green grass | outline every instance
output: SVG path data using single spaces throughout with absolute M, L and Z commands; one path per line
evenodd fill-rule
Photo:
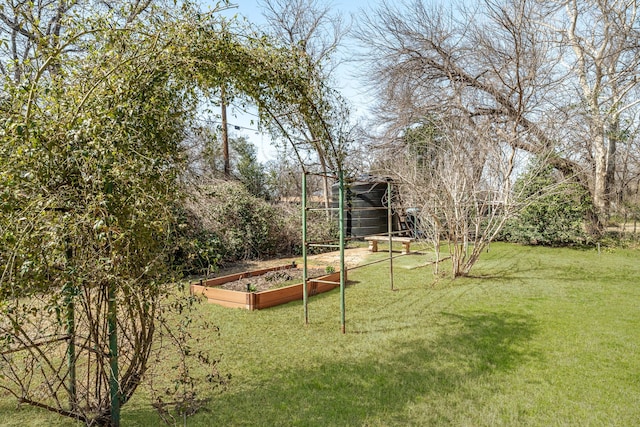
M 640 268 L 639 251 L 619 250 L 599 254 L 594 250 L 533 248 L 494 243 L 468 278 L 435 280 L 430 267 L 417 268 L 426 258 L 415 255 L 400 258 L 394 263 L 396 292 L 389 290 L 387 263 L 383 263 L 349 272 L 350 285 L 346 291 L 347 335 L 340 334 L 339 293 L 334 291 L 311 298 L 309 308 L 311 325 L 304 326 L 301 302 L 251 313 L 202 303 L 197 315 L 220 326 L 221 337 L 198 330 L 212 351 L 221 356 L 220 369 L 233 375 L 230 387 L 196 415 L 187 419 L 187 426 L 237 425 L 294 426 L 369 426 L 442 425 L 469 426 L 523 425 L 542 426 L 632 426 L 640 424 Z M 55 425 L 57 418 L 33 409 L 14 410 L 8 402 L 0 399 L 1 425 Z M 157 426 L 160 421 L 140 395 L 123 408 L 123 426 Z

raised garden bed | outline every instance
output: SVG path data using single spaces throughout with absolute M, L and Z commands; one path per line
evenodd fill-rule
M 295 267 L 291 265 L 282 266 L 244 272 L 196 282 L 190 285 L 190 291 L 192 295 L 202 295 L 206 297 L 208 302 L 227 307 L 242 308 L 253 310 L 271 307 L 303 298 L 303 283 L 298 283 L 287 286 L 277 287 L 277 283 L 274 283 L 274 288 L 254 292 L 242 290 L 223 289 L 224 285 L 244 279 L 267 275 L 267 277 L 277 277 L 279 274 Z M 334 289 L 340 285 L 340 272 L 334 272 L 307 280 L 308 295 L 311 296 Z

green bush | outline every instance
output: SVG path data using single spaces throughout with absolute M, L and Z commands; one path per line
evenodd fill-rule
M 585 191 L 576 184 L 559 180 L 552 167 L 532 164 L 529 169 L 516 183 L 514 189 L 519 196 L 519 201 L 524 207 L 516 217 L 507 222 L 502 232 L 502 239 L 507 241 L 527 244 L 550 245 L 562 245 L 584 243 L 587 238 L 584 229 L 584 218 L 587 208 Z
M 173 262 L 185 275 L 205 275 L 214 271 L 219 264 L 244 259 L 256 259 L 283 256 L 300 255 L 302 251 L 302 240 L 301 207 L 295 204 L 282 204 L 274 205 L 251 194 L 243 184 L 235 181 L 214 181 L 193 192 L 185 205 L 178 234 L 178 243 Z M 325 241 L 337 237 L 337 224 L 321 212 L 310 212 L 308 223 L 308 240 Z M 311 253 L 319 252 L 317 247 Z
M 207 276 L 211 273 L 216 271 L 221 258 L 222 244 L 217 234 L 205 228 L 200 219 L 194 212 L 184 207 L 180 208 L 178 227 L 174 237 L 176 242 L 174 251 L 172 255 L 171 263 L 178 272 L 184 276 Z
M 273 206 L 264 200 L 253 196 L 242 183 L 231 181 L 218 181 L 213 184 L 203 187 L 188 205 L 190 212 L 197 220 L 198 235 L 206 240 L 198 243 L 217 252 L 219 260 L 234 261 L 241 259 L 261 258 L 277 253 L 280 245 L 280 231 L 282 227 L 282 217 Z

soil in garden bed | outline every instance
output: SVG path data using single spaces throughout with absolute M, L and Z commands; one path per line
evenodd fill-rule
M 244 278 L 217 286 L 220 288 L 244 292 L 248 291 L 248 285 L 253 293 L 291 285 L 302 282 L 303 269 L 293 268 L 289 269 L 277 270 L 268 272 L 262 275 Z M 327 274 L 325 268 L 308 268 L 308 278 L 315 278 Z

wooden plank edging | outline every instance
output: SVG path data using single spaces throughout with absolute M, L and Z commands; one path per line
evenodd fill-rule
M 217 279 L 228 279 L 221 282 L 213 280 L 203 281 L 201 286 L 198 282 L 190 284 L 190 291 L 192 295 L 202 295 L 206 297 L 208 302 L 227 307 L 242 308 L 253 310 L 267 308 L 293 301 L 303 299 L 302 283 L 259 292 L 244 292 L 218 288 L 221 284 L 241 278 L 256 276 L 258 271 L 264 273 L 284 268 L 276 267 L 248 272 L 225 276 Z M 340 271 L 309 280 L 307 284 L 309 296 L 329 291 L 340 285 Z M 325 281 L 334 283 L 323 283 Z
M 262 275 L 269 272 L 274 271 L 284 270 L 293 268 L 293 264 L 288 264 L 288 265 L 266 268 L 244 272 L 208 279 L 203 281 L 197 282 L 192 283 L 192 285 L 199 285 L 207 287 L 216 286 L 226 283 L 250 277 Z

